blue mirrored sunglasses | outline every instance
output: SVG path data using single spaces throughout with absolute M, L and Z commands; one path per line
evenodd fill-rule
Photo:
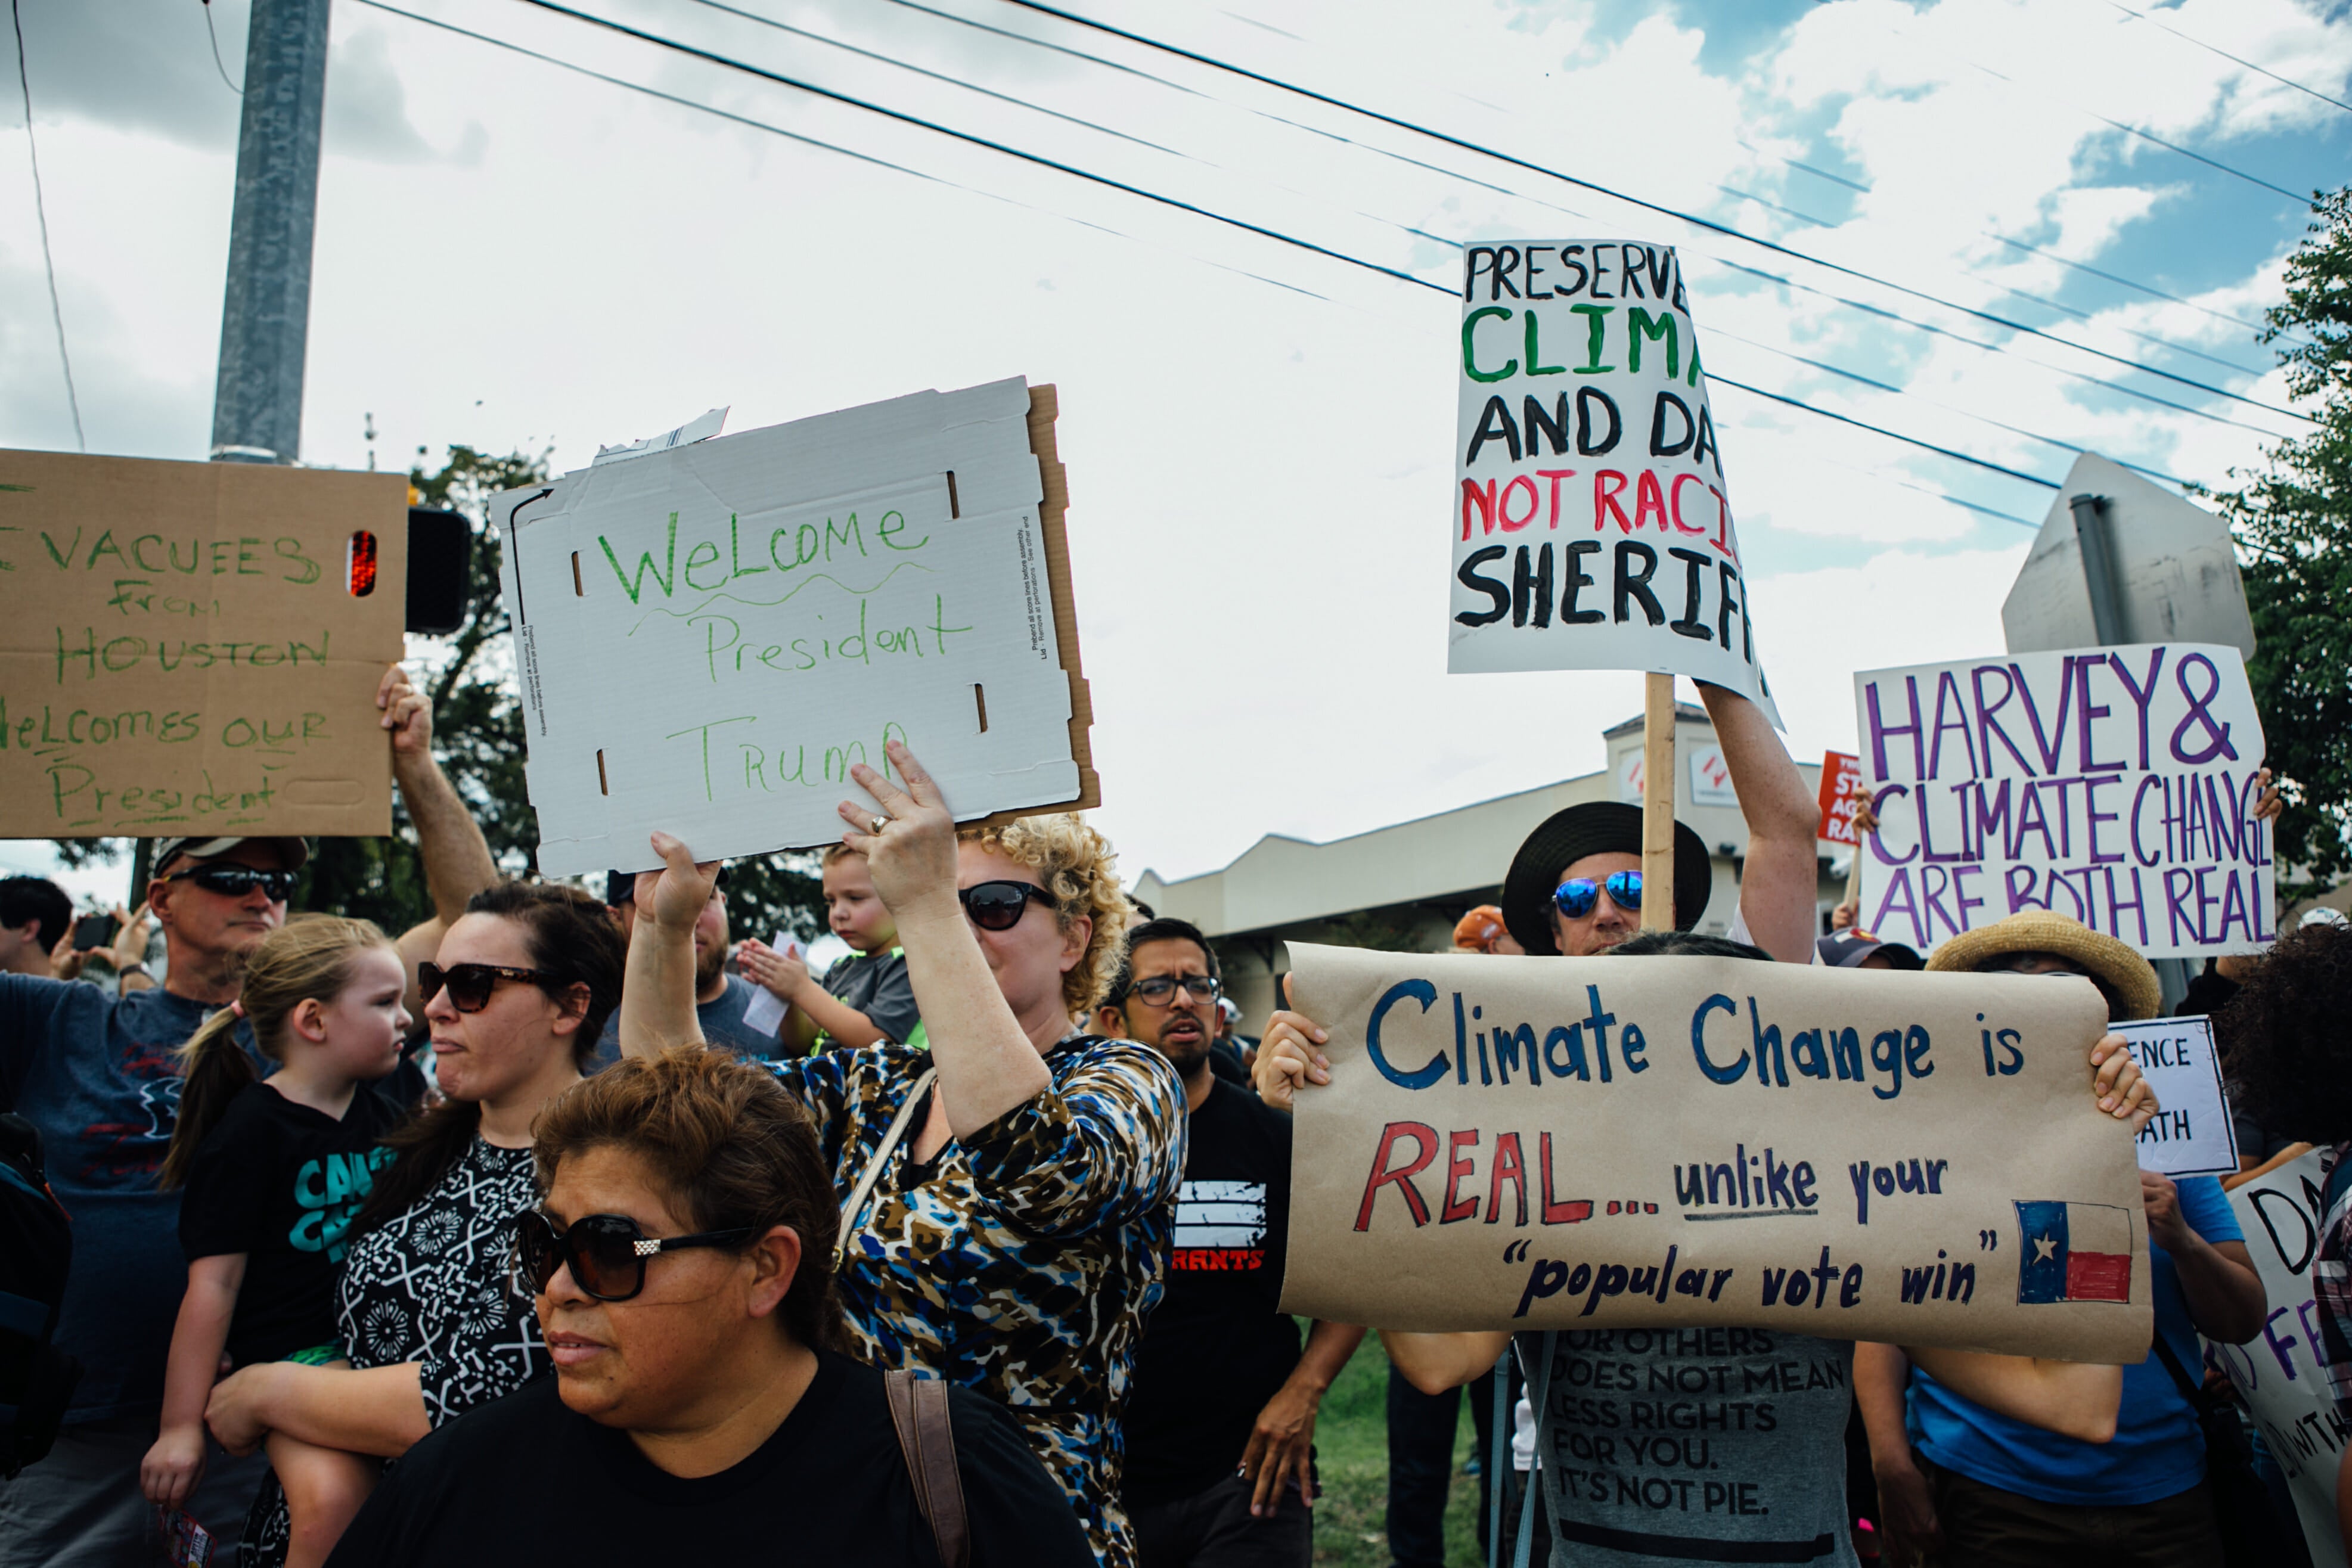
M 1643 878 L 1641 871 L 1629 870 L 1612 873 L 1600 883 L 1589 878 L 1570 878 L 1559 884 L 1553 896 L 1555 905 L 1565 918 L 1577 919 L 1591 914 L 1597 904 L 1599 894 L 1604 889 L 1617 907 L 1636 912 L 1642 905 Z

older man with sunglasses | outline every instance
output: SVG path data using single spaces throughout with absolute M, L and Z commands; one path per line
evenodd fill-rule
M 237 1000 L 246 958 L 283 921 L 310 848 L 300 838 L 197 835 L 157 840 L 147 900 L 164 937 L 168 967 L 163 985 L 116 998 L 95 987 L 0 975 L 0 1109 L 21 1113 L 42 1131 L 50 1182 L 75 1221 L 75 1258 L 55 1340 L 85 1368 L 51 1455 L 0 1487 L 0 1568 L 123 1563 L 152 1551 L 152 1517 L 141 1498 L 136 1473 L 160 1410 L 163 1371 L 186 1270 L 176 1241 L 177 1195 L 157 1192 L 154 1175 L 172 1139 L 181 1083 L 176 1051 L 213 1012 Z M 443 924 L 497 873 L 480 831 L 431 756 L 429 705 L 394 664 L 377 692 L 398 785 L 419 835 L 429 890 L 440 915 L 400 939 L 404 958 L 431 956 Z M 215 1455 L 187 1511 L 230 1546 L 265 1465 Z

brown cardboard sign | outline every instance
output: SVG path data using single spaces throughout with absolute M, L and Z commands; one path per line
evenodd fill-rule
M 370 835 L 390 831 L 390 752 L 373 697 L 386 666 L 404 653 L 406 483 L 398 476 L 0 450 L 0 837 L 225 833 Z
M 1291 944 L 1292 985 L 1301 1010 L 1329 1029 L 1332 1084 L 1299 1092 L 1284 1311 L 1341 1322 L 1423 1331 L 1740 1325 L 1815 1335 L 2129 1364 L 2143 1359 L 2153 1330 L 2147 1240 L 2129 1127 L 2095 1109 L 2087 1059 L 2106 1016 L 2094 988 L 2033 977 L 1891 973 L 1692 957 L 1527 958 L 1395 954 Z

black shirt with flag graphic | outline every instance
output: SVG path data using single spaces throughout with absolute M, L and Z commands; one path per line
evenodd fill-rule
M 1278 1311 L 1286 1238 L 1292 1153 L 1290 1119 L 1220 1079 L 1190 1119 L 1189 1148 L 1164 1294 L 1150 1317 L 1137 1357 L 1132 1395 L 1126 1415 L 1125 1497 L 1131 1505 L 1151 1504 L 1193 1495 L 1232 1473 L 1239 1464 L 1256 1416 L 1290 1375 L 1301 1355 L 1301 1335 L 1295 1321 Z

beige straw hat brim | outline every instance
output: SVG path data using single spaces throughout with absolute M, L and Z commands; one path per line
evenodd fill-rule
M 2029 910 L 1949 939 L 1930 956 L 1926 969 L 1937 972 L 1971 972 L 1993 956 L 2016 952 L 2045 952 L 2074 960 L 2103 982 L 2116 1000 L 2118 1020 L 2153 1018 L 2161 1009 L 2161 987 L 2150 964 L 2131 947 L 2060 914 Z

